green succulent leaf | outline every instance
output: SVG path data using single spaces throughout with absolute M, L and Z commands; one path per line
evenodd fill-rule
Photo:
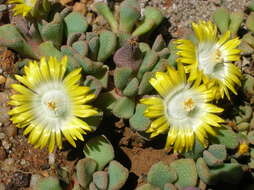
M 161 12 L 157 9 L 153 7 L 146 7 L 144 11 L 144 22 L 137 28 L 136 29 L 132 34 L 132 36 L 140 36 L 145 34 L 151 31 L 155 28 L 162 22 L 163 18 L 163 16 Z
M 115 52 L 117 45 L 117 37 L 113 32 L 109 31 L 105 31 L 101 33 L 99 37 L 100 45 L 97 60 L 103 62 L 107 59 Z
M 10 24 L 5 24 L 7 25 L 0 26 L 0 45 L 3 46 L 7 47 L 17 52 L 22 56 L 34 59 L 37 59 L 37 57 L 34 52 L 32 48 L 25 40 L 19 32 L 16 27 Z
M 244 12 L 242 11 L 237 11 L 239 12 L 234 12 L 230 13 L 230 22 L 229 29 L 232 33 L 232 34 L 236 35 L 242 22 L 243 22 L 244 16 Z
M 131 33 L 132 30 L 138 20 L 140 16 L 140 11 L 139 2 L 136 0 L 126 0 L 122 2 L 120 6 L 120 31 L 122 32 Z
M 108 189 L 111 190 L 120 190 L 123 185 L 124 185 L 127 180 L 129 173 L 128 169 L 123 166 L 118 162 L 113 160 L 113 161 L 110 162 L 108 169 L 109 176 L 109 180 Z
M 135 96 L 137 93 L 139 85 L 139 82 L 137 78 L 133 78 L 128 84 L 124 90 L 123 91 L 123 95 L 130 97 Z
M 116 68 L 114 72 L 114 83 L 116 87 L 117 88 L 121 90 L 123 90 L 126 86 L 128 82 L 130 79 L 131 73 L 132 75 L 132 70 L 130 68 L 124 67 L 120 67 L 122 68 Z
M 237 135 L 233 130 L 225 129 L 227 128 L 223 128 L 219 129 L 217 133 L 218 133 L 217 135 L 211 138 L 211 141 L 217 144 L 223 144 L 229 149 L 233 149 L 237 148 L 239 144 L 239 140 Z
M 133 99 L 126 97 L 122 97 L 118 99 L 115 103 L 113 107 L 113 111 L 112 109 L 114 115 L 120 118 L 129 119 L 133 115 L 135 107 L 135 103 Z
M 106 190 L 108 186 L 109 180 L 109 174 L 107 172 L 103 171 L 98 171 L 94 173 L 93 176 L 93 182 L 99 190 Z
M 102 15 L 110 25 L 113 32 L 117 33 L 118 31 L 118 24 L 107 4 L 103 2 L 99 2 L 95 4 L 95 7 L 98 13 Z
M 97 163 L 97 170 L 102 170 L 109 162 L 113 160 L 115 155 L 113 147 L 108 139 L 104 136 L 98 136 L 89 140 L 85 145 L 83 149 L 84 153 L 88 159 L 89 158 L 94 159 Z
M 87 23 L 86 19 L 81 13 L 77 12 L 71 12 L 69 15 L 64 18 L 65 23 L 66 27 L 66 31 L 68 38 L 71 34 L 76 33 L 85 33 L 88 27 L 88 21 Z
M 131 117 L 129 121 L 131 128 L 137 131 L 145 131 L 149 127 L 151 122 L 150 119 L 144 116 L 144 112 L 147 106 L 143 104 L 137 104 L 135 114 Z
M 213 17 L 213 19 L 218 27 L 221 33 L 223 34 L 228 30 L 230 21 L 230 15 L 228 9 L 224 8 L 219 8 L 214 12 Z
M 159 162 L 155 164 L 150 168 L 147 179 L 149 183 L 155 186 L 160 187 L 160 189 L 163 189 L 165 184 L 170 183 L 172 183 L 176 181 L 177 179 L 177 175 L 175 170 L 162 162 Z
M 96 171 L 97 165 L 96 161 L 90 158 L 85 158 L 80 160 L 79 160 L 76 166 L 76 171 L 77 179 L 80 185 L 84 188 L 85 188 L 89 185 L 92 180 L 93 173 Z
M 41 179 L 38 183 L 36 187 L 36 190 L 44 190 L 48 189 L 55 190 L 62 190 L 62 188 L 61 188 L 59 180 L 55 177 L 47 177 L 42 179 Z
M 175 184 L 182 188 L 187 187 L 195 187 L 197 183 L 197 179 L 198 179 L 196 168 L 194 160 L 190 159 L 181 159 L 173 161 L 170 165 L 173 169 L 174 168 L 177 174 L 178 178 Z

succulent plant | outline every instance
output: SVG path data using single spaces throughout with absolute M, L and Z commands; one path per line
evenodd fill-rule
M 235 162 L 227 163 L 228 157 L 225 145 L 221 144 L 213 144 L 208 147 L 208 149 L 203 151 L 203 157 L 199 157 L 196 162 L 192 159 L 187 158 L 179 159 L 174 161 L 168 165 L 161 162 L 154 164 L 150 169 L 147 176 L 147 184 L 144 185 L 137 188 L 139 190 L 150 190 L 159 189 L 163 190 L 168 189 L 172 190 L 181 189 L 195 189 L 201 182 L 208 185 L 213 185 L 217 184 L 221 182 L 232 184 L 238 184 L 243 176 L 244 170 L 241 164 Z
M 197 183 L 198 178 L 195 163 L 195 161 L 191 159 L 181 159 L 173 161 L 170 165 L 165 164 L 162 162 L 155 163 L 150 169 L 148 173 L 147 180 L 148 184 L 141 186 L 137 188 L 138 190 L 153 189 L 151 190 L 158 189 L 165 190 L 170 189 L 174 190 L 183 188 L 188 187 L 195 187 Z
M 136 25 L 141 16 L 139 4 L 140 3 L 136 0 L 125 0 L 120 4 L 119 11 L 119 15 L 116 15 L 116 12 L 112 13 L 112 12 L 107 4 L 103 2 L 99 2 L 95 4 L 95 8 L 97 12 L 105 18 L 105 19 L 109 24 L 113 32 L 119 34 L 117 35 L 130 36 L 140 36 L 144 34 L 148 33 L 155 29 L 161 22 L 163 20 L 163 16 L 161 12 L 157 9 L 152 7 L 146 7 L 144 10 L 144 16 L 143 21 L 140 25 L 135 28 Z
M 79 160 L 76 166 L 76 173 L 78 184 L 82 187 L 86 189 L 89 187 L 89 189 L 92 188 L 103 190 L 116 190 L 120 189 L 125 183 L 127 179 L 129 174 L 128 169 L 123 166 L 118 162 L 114 160 L 114 151 L 113 147 L 106 137 L 102 136 L 98 136 L 93 138 L 88 141 L 84 148 L 84 153 L 86 158 Z M 106 164 L 109 166 L 105 169 Z
M 48 22 L 43 20 L 41 23 L 33 23 L 30 27 L 26 20 L 19 19 L 15 25 L 11 24 L 0 26 L 0 34 L 6 37 L 0 39 L 0 45 L 5 46 L 19 53 L 22 57 L 26 58 L 16 64 L 21 67 L 28 62 L 29 59 L 38 59 L 42 56 L 54 56 L 59 59 L 66 55 L 68 58 L 68 70 L 70 71 L 78 67 L 82 67 L 84 72 L 88 77 L 85 83 L 92 86 L 97 95 L 101 89 L 107 87 L 108 81 L 108 74 L 109 70 L 108 66 L 104 64 L 100 61 L 104 61 L 112 55 L 116 47 L 116 38 L 115 34 L 109 31 L 104 31 L 97 35 L 94 33 L 86 33 L 88 26 L 86 19 L 84 16 L 77 12 L 70 12 L 70 9 L 66 8 L 60 13 L 56 13 L 52 21 Z
M 65 189 L 68 185 L 67 189 L 78 190 L 86 189 L 93 190 L 118 190 L 122 188 L 127 180 L 129 175 L 128 169 L 126 168 L 117 161 L 113 160 L 115 156 L 113 147 L 105 136 L 97 136 L 88 140 L 83 149 L 85 156 L 85 158 L 79 160 L 75 167 L 75 172 L 71 178 L 69 175 L 69 171 L 63 168 L 57 168 L 57 176 L 53 176 L 40 179 L 36 186 L 36 190 L 44 190 L 49 189 L 60 190 Z
M 162 36 L 158 35 L 152 47 L 145 43 L 139 43 L 134 39 L 128 41 L 124 46 L 117 50 L 114 56 L 114 61 L 116 65 L 116 69 L 114 71 L 114 87 L 115 87 L 112 91 L 104 93 L 99 97 L 97 103 L 103 107 L 107 110 L 111 111 L 116 117 L 127 119 L 131 118 L 130 121 L 131 125 L 137 130 L 145 130 L 145 127 L 141 125 L 147 125 L 150 121 L 141 114 L 140 110 L 142 106 L 136 104 L 136 97 L 151 93 L 153 89 L 148 82 L 152 75 L 157 71 L 163 71 L 169 63 L 168 58 L 170 53 Z M 136 116 L 133 115 L 136 108 Z M 139 116 L 137 117 L 137 113 Z
M 47 189 L 62 190 L 62 187 L 60 186 L 60 182 L 57 177 L 50 177 L 52 176 L 48 177 L 40 179 L 40 180 L 35 188 L 35 190 L 45 190 Z
M 152 7 L 145 7 L 142 16 L 138 0 L 124 0 L 113 12 L 105 2 L 96 2 L 94 6 L 99 17 L 104 18 L 110 27 L 99 31 L 94 24 L 90 28 L 86 18 L 81 14 L 66 8 L 59 12 L 53 12 L 49 15 L 49 2 L 45 0 L 38 0 L 30 10 L 24 14 L 25 18 L 14 17 L 11 24 L 0 26 L 0 41 L 0 46 L 4 46 L 16 52 L 22 59 L 15 64 L 22 69 L 30 59 L 38 60 L 42 57 L 48 57 L 53 56 L 59 59 L 65 56 L 68 58 L 67 71 L 69 72 L 80 66 L 86 77 L 81 79 L 85 86 L 89 86 L 97 97 L 96 104 L 107 113 L 119 118 L 128 119 L 131 128 L 145 137 L 144 133 L 151 124 L 151 120 L 143 115 L 148 105 L 138 103 L 138 98 L 153 94 L 154 90 L 149 82 L 156 72 L 165 70 L 166 66 L 176 67 L 177 56 L 185 54 L 187 58 L 191 55 L 182 50 L 190 46 L 171 42 L 167 45 L 161 34 L 157 36 L 152 45 L 146 43 L 147 37 L 159 26 L 163 19 L 161 11 Z M 189 142 L 194 143 L 192 151 L 181 154 L 177 159 L 168 164 L 161 162 L 155 163 L 149 170 L 146 183 L 136 189 L 139 190 L 200 190 L 202 185 L 209 187 L 221 183 L 238 184 L 247 170 L 254 178 L 254 116 L 253 112 L 254 78 L 250 73 L 244 75 L 243 86 L 242 90 L 247 97 L 240 106 L 235 106 L 229 120 L 219 128 L 215 117 L 209 116 L 209 120 L 204 120 L 204 126 L 198 135 L 206 139 L 205 130 L 211 130 L 214 135 L 211 139 L 212 144 L 207 147 L 197 139 L 193 140 L 188 133 L 181 139 L 181 133 L 173 138 L 178 138 L 178 148 L 184 147 Z M 72 179 L 67 170 L 57 171 L 57 177 L 48 177 L 41 179 L 36 187 L 39 190 L 52 189 L 56 190 L 67 189 L 80 190 L 84 189 L 95 190 L 117 190 L 122 188 L 128 179 L 129 170 L 115 160 L 115 151 L 111 143 L 105 136 L 88 137 L 83 149 L 85 157 L 77 162 Z M 242 36 L 241 49 L 243 50 L 242 55 L 251 55 L 254 51 L 254 1 L 248 5 L 249 12 L 232 12 L 224 8 L 217 9 L 212 17 L 222 35 L 237 37 L 241 28 L 245 28 L 247 33 Z M 231 86 L 235 83 L 241 86 L 240 72 L 234 67 L 229 73 L 231 82 L 224 80 L 227 87 L 236 95 L 236 90 Z M 200 22 L 200 24 L 193 24 L 193 28 L 205 33 L 206 28 L 211 33 L 216 32 L 215 26 L 208 22 Z M 86 123 L 95 130 L 102 120 L 102 113 L 86 119 Z M 225 59 L 233 59 L 228 61 L 238 61 L 239 51 L 233 45 L 234 52 Z M 217 127 L 214 131 L 206 126 L 215 122 Z M 0 5 L 0 12 L 7 9 L 7 5 Z M 84 138 L 80 135 L 76 136 L 70 133 L 73 139 Z M 236 38 L 227 45 L 231 43 L 238 44 L 240 40 Z M 203 35 L 210 40 L 215 36 Z M 216 56 L 220 56 L 220 52 L 211 52 Z M 28 15 L 35 19 L 28 22 Z M 184 76 L 188 69 L 187 65 L 186 70 L 182 69 Z M 223 88 L 226 94 L 229 98 L 229 92 Z M 253 183 L 248 187 L 253 190 Z M 204 54 L 204 59 L 210 54 Z M 63 181 L 68 187 L 63 187 Z M 203 76 L 203 83 L 207 78 Z M 209 109 L 216 109 L 210 105 Z M 199 85 L 200 80 L 194 85 Z M 41 8 L 41 12 L 35 10 Z M 235 72 L 238 76 L 232 76 Z M 195 79 L 194 75 L 189 78 Z
M 230 12 L 228 9 L 224 8 L 218 8 L 214 13 L 213 15 L 213 19 L 218 27 L 220 31 L 222 34 L 226 32 L 228 30 L 230 30 L 233 35 L 236 35 L 244 19 L 244 13 L 240 11 L 236 12 Z

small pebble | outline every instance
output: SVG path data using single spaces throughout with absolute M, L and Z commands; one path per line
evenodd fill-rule
M 15 168 L 14 163 L 14 159 L 12 158 L 8 158 L 4 160 L 2 166 L 1 164 L 1 169 L 8 172 L 13 170 Z
M 6 104 L 6 103 L 8 100 L 8 94 L 5 92 L 0 92 L 0 104 Z
M 3 146 L 5 150 L 9 150 L 11 147 L 11 145 L 8 141 L 4 140 L 2 142 L 2 146 Z
M 27 162 L 25 161 L 27 160 L 21 159 L 20 163 L 22 166 L 26 165 Z
M 55 153 L 53 152 L 54 153 L 49 153 L 48 157 L 48 161 L 49 165 L 54 165 L 55 163 Z
M 5 83 L 6 82 L 6 78 L 2 75 L 0 75 L 0 85 Z
M 36 187 L 36 186 L 42 177 L 42 176 L 38 174 L 34 174 L 31 176 L 30 183 L 30 188 L 35 189 Z
M 3 140 L 4 139 L 6 135 L 4 133 L 0 133 L 0 140 Z
M 0 161 L 1 161 L 5 160 L 7 156 L 6 152 L 3 147 L 0 147 Z
M 9 117 L 8 113 L 9 109 L 8 107 L 0 107 L 0 114 L 1 112 L 0 117 L 0 123 L 1 123 L 5 124 L 9 122 Z
M 17 135 L 17 128 L 13 125 L 9 125 L 9 126 L 5 128 L 5 131 L 8 137 L 13 137 Z
M 12 184 L 14 184 L 14 186 L 19 187 L 28 187 L 30 183 L 31 174 L 24 173 L 20 172 L 15 172 L 11 181 Z

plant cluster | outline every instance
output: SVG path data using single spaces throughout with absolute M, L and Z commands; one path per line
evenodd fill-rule
M 121 189 L 127 181 L 129 170 L 116 161 L 113 147 L 104 135 L 92 137 L 87 141 L 85 136 L 99 128 L 103 117 L 115 117 L 128 120 L 130 127 L 145 139 L 167 134 L 165 148 L 177 153 L 184 158 L 173 161 L 170 165 L 160 162 L 153 165 L 147 175 L 147 183 L 136 189 L 143 190 L 157 190 L 196 189 L 198 187 L 223 183 L 238 184 L 247 170 L 254 177 L 254 133 L 253 129 L 254 121 L 253 113 L 254 77 L 248 74 L 243 74 L 237 64 L 241 59 L 241 55 L 253 55 L 254 39 L 253 35 L 254 3 L 249 5 L 250 13 L 232 12 L 220 7 L 213 15 L 214 23 L 210 21 L 202 21 L 192 24 L 193 33 L 182 39 L 166 41 L 161 33 L 151 40 L 164 18 L 160 10 L 152 7 L 145 7 L 141 14 L 138 0 L 124 0 L 116 10 L 112 10 L 105 2 L 94 3 L 94 9 L 108 24 L 105 28 L 99 29 L 89 24 L 85 16 L 68 8 L 64 8 L 46 0 L 8 0 L 9 5 L 14 3 L 13 14 L 22 16 L 13 17 L 10 24 L 0 26 L 0 45 L 15 51 L 20 58 L 16 65 L 20 71 L 15 77 L 20 83 L 12 86 L 17 93 L 11 96 L 9 103 L 13 107 L 10 112 L 12 122 L 19 128 L 24 128 L 24 135 L 29 134 L 28 141 L 37 148 L 48 146 L 50 152 L 54 151 L 55 147 L 62 148 L 62 142 L 64 138 L 75 148 L 77 140 L 86 141 L 83 150 L 85 157 L 76 164 L 76 171 L 72 181 L 60 174 L 61 180 L 69 189 L 114 190 Z M 38 183 L 37 190 L 45 190 L 50 188 L 61 190 L 63 186 L 57 177 L 47 177 Z M 229 120 L 223 110 L 227 111 L 230 101 L 234 102 L 239 91 L 243 91 L 247 99 L 234 107 L 234 112 Z M 239 34 L 242 26 L 248 27 L 245 35 Z M 249 14 L 245 20 L 245 14 Z

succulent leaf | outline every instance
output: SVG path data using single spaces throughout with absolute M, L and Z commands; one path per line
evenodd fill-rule
M 118 162 L 113 160 L 114 161 L 111 161 L 108 168 L 109 178 L 108 190 L 120 190 L 127 180 L 129 173 L 128 169 L 123 166 Z
M 246 24 L 247 28 L 252 32 L 254 32 L 254 23 L 253 25 L 254 21 L 254 13 L 253 12 L 247 17 Z
M 156 52 L 163 50 L 162 49 L 166 47 L 166 43 L 162 35 L 161 34 L 157 36 L 153 44 L 152 49 L 153 50 Z
M 93 60 L 97 60 L 97 58 L 99 50 L 100 45 L 99 38 L 97 36 L 93 37 L 91 40 L 90 39 L 88 43 L 89 49 L 89 57 Z
M 34 53 L 33 49 L 32 48 L 25 40 L 19 32 L 16 27 L 10 24 L 5 24 L 7 25 L 0 26 L 0 45 L 3 46 L 7 47 L 17 52 L 22 56 L 30 58 L 37 59 L 37 57 Z
M 82 33 L 86 32 L 87 28 L 88 28 L 88 24 L 86 19 L 81 13 L 77 12 L 71 12 L 71 13 L 67 15 L 64 19 L 64 20 L 66 27 L 66 33 L 68 37 L 72 34 L 75 33 Z
M 83 41 L 77 41 L 73 43 L 72 46 L 80 55 L 82 57 L 83 57 L 87 56 L 88 52 L 88 46 L 87 42 Z
M 149 81 L 153 75 L 153 72 L 146 72 L 143 76 L 140 83 L 138 90 L 138 95 L 142 95 L 149 94 L 153 89 L 153 88 L 149 82 Z
M 110 25 L 113 32 L 117 33 L 118 31 L 118 24 L 113 14 L 106 3 L 102 2 L 99 2 L 95 4 L 95 7 L 98 13 L 102 15 L 107 21 Z
M 142 185 L 137 188 L 136 190 L 161 190 L 159 187 L 155 187 L 152 185 L 148 183 L 143 185 Z
M 83 149 L 84 153 L 88 159 L 89 158 L 94 159 L 97 163 L 97 170 L 102 170 L 109 162 L 113 160 L 115 155 L 113 147 L 107 138 L 103 136 L 98 136 L 89 140 L 85 145 Z
M 219 8 L 214 12 L 213 17 L 213 19 L 218 27 L 221 33 L 223 34 L 228 30 L 230 21 L 230 15 L 228 9 L 224 8 Z
M 147 179 L 149 183 L 153 185 L 154 186 L 160 187 L 160 189 L 163 189 L 165 184 L 170 183 L 172 183 L 176 181 L 177 179 L 177 175 L 174 169 L 170 167 L 162 162 L 159 162 L 155 164 L 150 168 Z
M 123 91 L 123 95 L 125 96 L 132 97 L 130 96 L 135 96 L 137 93 L 139 85 L 139 82 L 137 78 L 133 78 L 127 85 L 125 89 Z
M 113 111 L 112 109 L 114 115 L 120 118 L 129 119 L 133 115 L 135 107 L 135 103 L 133 99 L 126 97 L 122 97 L 118 99 L 115 103 L 113 107 Z
M 200 157 L 201 157 L 203 152 L 205 148 L 199 141 L 200 140 L 196 139 L 194 145 L 193 149 L 191 150 L 193 151 L 185 152 L 183 155 L 187 158 L 191 158 L 195 160 L 196 160 Z
M 200 159 L 199 157 L 196 163 L 197 172 L 199 177 L 205 184 L 209 184 L 210 185 L 215 184 L 214 178 L 213 177 L 205 161 L 201 156 Z
M 239 28 L 244 18 L 244 13 L 241 11 L 237 11 L 239 12 L 232 12 L 230 15 L 230 22 L 229 29 L 232 33 L 232 34 L 236 35 Z
M 76 166 L 76 169 L 77 179 L 79 183 L 83 188 L 87 188 L 87 187 L 90 183 L 92 180 L 92 176 L 95 171 L 96 171 L 97 165 L 96 161 L 90 158 L 85 158 L 80 160 L 79 160 Z
M 137 75 L 138 79 L 141 79 L 143 76 L 145 72 L 150 71 L 153 69 L 158 60 L 158 56 L 157 56 L 156 52 L 155 52 L 153 50 L 146 52 L 146 53 L 142 63 L 140 67 Z
M 43 24 L 42 23 L 41 34 L 43 41 L 52 41 L 53 43 L 56 47 L 60 47 L 62 43 L 63 39 L 63 28 L 64 30 L 63 22 L 63 18 L 62 18 L 60 13 L 56 13 L 52 22 Z
M 117 37 L 113 32 L 109 31 L 105 31 L 101 33 L 99 38 L 100 44 L 97 60 L 103 62 L 111 56 L 114 52 L 117 46 Z
M 225 129 L 221 128 L 223 129 L 218 130 L 218 134 L 210 139 L 212 140 L 212 141 L 217 144 L 223 144 L 229 149 L 233 149 L 237 148 L 239 144 L 239 140 L 236 133 L 232 130 L 227 129 L 223 128 Z
M 146 7 L 144 11 L 144 22 L 138 27 L 136 29 L 132 34 L 132 36 L 140 36 L 146 34 L 146 33 L 151 31 L 160 24 L 163 19 L 163 16 L 161 12 L 157 9 L 153 7 Z
M 44 190 L 48 189 L 57 190 L 62 190 L 62 188 L 61 188 L 59 180 L 55 177 L 47 177 L 42 179 L 38 182 L 38 183 L 36 187 L 36 190 Z
M 182 188 L 187 187 L 195 187 L 197 183 L 197 179 L 198 179 L 196 168 L 194 160 L 190 159 L 180 159 L 174 161 L 169 165 L 173 168 L 174 168 L 177 174 L 178 178 L 175 184 L 180 187 Z
M 131 117 L 129 121 L 131 128 L 137 131 L 145 131 L 149 127 L 151 122 L 148 118 L 144 116 L 144 112 L 147 106 L 143 104 L 137 104 L 135 114 Z
M 109 182 L 109 174 L 107 172 L 103 171 L 98 171 L 94 173 L 93 176 L 93 182 L 99 190 L 106 190 Z

